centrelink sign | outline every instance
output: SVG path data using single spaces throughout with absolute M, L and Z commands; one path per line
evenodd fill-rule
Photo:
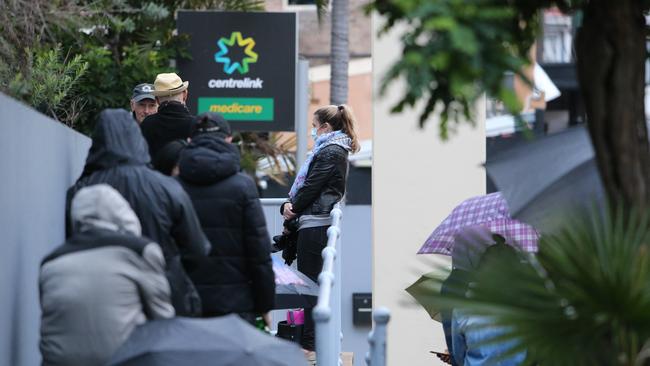
M 235 130 L 274 131 L 289 131 L 294 129 L 297 49 L 296 13 L 180 11 L 177 18 L 178 32 L 189 36 L 189 51 L 192 59 L 180 61 L 179 66 L 182 79 L 190 81 L 188 106 L 195 114 L 210 111 L 220 113 L 229 121 Z

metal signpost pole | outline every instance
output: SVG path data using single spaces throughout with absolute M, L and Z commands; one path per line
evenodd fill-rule
M 307 135 L 308 123 L 307 118 L 309 103 L 309 61 L 301 59 L 298 62 L 297 72 L 296 103 L 296 111 L 295 126 L 297 146 L 296 149 L 296 169 L 299 169 L 302 165 L 306 158 L 307 150 L 307 143 L 308 133 Z

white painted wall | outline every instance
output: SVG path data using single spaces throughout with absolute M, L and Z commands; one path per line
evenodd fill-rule
M 438 118 L 432 117 L 424 130 L 418 129 L 418 112 L 410 110 L 398 115 L 390 115 L 389 110 L 402 92 L 404 85 L 393 87 L 385 98 L 378 98 L 379 83 L 391 63 L 402 55 L 398 31 L 377 38 L 376 34 L 384 20 L 375 15 L 373 19 L 373 75 L 375 95 L 373 111 L 374 128 L 373 157 L 373 280 L 374 306 L 387 306 L 392 314 L 388 329 L 388 364 L 392 366 L 442 365 L 428 350 L 445 350 L 443 333 L 440 324 L 432 320 L 422 308 L 414 304 L 411 297 L 403 290 L 423 274 L 430 271 L 434 255 L 423 256 L 415 254 L 430 233 L 462 199 L 485 193 L 485 172 L 481 165 L 485 159 L 484 102 L 477 106 L 478 114 L 477 129 L 465 123 L 449 141 L 441 142 L 438 136 Z

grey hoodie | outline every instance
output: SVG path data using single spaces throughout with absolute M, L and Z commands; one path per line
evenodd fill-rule
M 114 352 L 128 337 L 135 327 L 149 319 L 170 318 L 175 315 L 170 299 L 170 288 L 164 273 L 165 262 L 161 248 L 150 240 L 141 237 L 141 227 L 138 218 L 123 197 L 113 187 L 103 184 L 82 188 L 74 197 L 71 207 L 71 217 L 74 235 L 43 260 L 39 279 L 42 314 L 40 348 L 43 358 L 43 365 L 89 366 L 105 364 Z

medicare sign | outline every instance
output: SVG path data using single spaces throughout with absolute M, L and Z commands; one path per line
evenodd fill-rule
M 234 130 L 263 131 L 289 131 L 294 130 L 297 50 L 296 13 L 253 13 L 198 11 L 179 11 L 177 21 L 179 34 L 188 36 L 191 59 L 179 61 L 181 77 L 190 82 L 188 106 L 193 113 L 214 112 L 222 114 L 231 124 Z

